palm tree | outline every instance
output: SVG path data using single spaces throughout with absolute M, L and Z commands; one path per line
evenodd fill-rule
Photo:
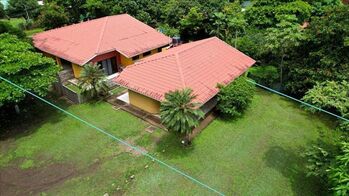
M 165 94 L 165 101 L 161 102 L 160 113 L 161 119 L 163 124 L 171 131 L 178 132 L 187 136 L 192 132 L 193 128 L 199 126 L 199 120 L 203 118 L 204 114 L 202 110 L 198 108 L 199 104 L 197 103 L 193 103 L 193 101 L 196 97 L 196 95 L 192 95 L 192 90 L 187 88 L 182 90 L 171 91 Z
M 92 98 L 97 97 L 101 95 L 106 93 L 108 91 L 108 87 L 106 81 L 106 76 L 102 69 L 101 70 L 100 65 L 88 64 L 86 64 L 83 69 L 80 75 L 79 81 L 79 85 L 82 90 L 82 93 L 85 93 Z

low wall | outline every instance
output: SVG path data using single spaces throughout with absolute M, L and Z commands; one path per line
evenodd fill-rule
M 87 97 L 81 94 L 77 93 L 73 91 L 67 87 L 63 85 L 62 88 L 63 95 L 67 98 L 74 103 L 78 104 L 86 102 L 88 100 Z

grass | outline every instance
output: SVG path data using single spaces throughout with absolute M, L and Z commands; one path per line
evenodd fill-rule
M 80 116 L 90 122 L 136 145 L 141 146 L 160 159 L 182 170 L 205 183 L 228 195 L 318 195 L 324 193 L 318 179 L 305 177 L 304 159 L 301 155 L 305 148 L 320 140 L 329 143 L 340 135 L 332 130 L 333 126 L 332 120 L 325 117 L 314 115 L 304 111 L 297 104 L 278 96 L 258 90 L 251 106 L 242 118 L 231 121 L 218 119 L 213 122 L 193 141 L 193 145 L 188 148 L 181 147 L 178 139 L 173 135 L 161 130 L 150 133 L 144 131 L 147 125 L 142 121 L 121 110 L 115 110 L 108 104 L 101 102 L 70 106 L 65 106 L 67 110 Z M 72 164 L 76 171 L 74 175 L 61 184 L 50 187 L 45 193 L 56 195 L 103 195 L 106 191 L 110 194 L 145 195 L 212 195 L 212 193 L 168 169 L 144 157 L 132 153 L 109 138 L 56 111 L 46 108 L 43 114 L 44 118 L 27 128 L 30 133 L 1 141 L 0 168 L 16 167 L 24 170 L 47 167 L 53 164 Z M 131 175 L 135 175 L 135 179 L 130 179 Z
M 25 23 L 25 19 L 23 18 L 10 18 L 10 20 L 6 19 L 0 19 L 2 21 L 8 22 L 8 23 L 14 27 L 19 28 L 19 26 L 21 23 Z M 24 31 L 27 36 L 30 37 L 35 34 L 41 32 L 45 31 L 43 30 L 45 29 L 41 28 L 37 27 L 39 28 L 29 29 L 31 30 L 26 30 Z
M 82 93 L 81 92 L 81 89 L 76 85 L 72 84 L 68 84 L 64 86 L 66 87 L 72 91 L 78 94 Z

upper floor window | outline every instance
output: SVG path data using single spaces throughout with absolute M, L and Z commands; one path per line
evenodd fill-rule
M 139 55 L 132 57 L 133 62 L 134 61 L 139 59 Z
M 150 51 L 143 53 L 143 57 L 147 56 L 151 54 L 151 51 Z

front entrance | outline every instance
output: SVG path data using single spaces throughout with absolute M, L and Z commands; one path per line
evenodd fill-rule
M 109 75 L 116 74 L 114 73 L 118 72 L 118 67 L 116 62 L 116 58 L 114 57 L 112 58 L 106 59 L 102 61 L 101 61 L 97 63 L 100 64 L 102 69 L 104 70 L 105 74 L 109 76 Z

